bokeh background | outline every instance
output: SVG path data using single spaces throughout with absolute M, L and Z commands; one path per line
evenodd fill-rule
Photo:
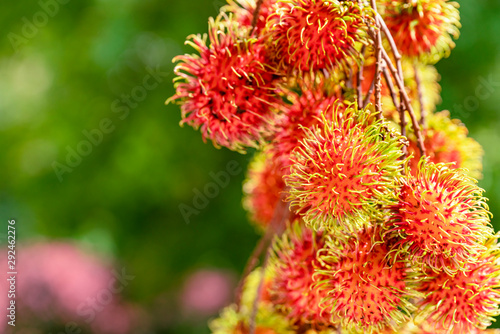
M 30 1 L 0 2 L 0 221 L 1 252 L 6 253 L 7 219 L 16 219 L 18 253 L 24 263 L 34 262 L 40 268 L 31 274 L 34 280 L 50 267 L 55 276 L 67 277 L 50 286 L 51 277 L 45 278 L 45 291 L 72 289 L 65 283 L 81 280 L 83 295 L 105 297 L 100 287 L 84 288 L 93 277 L 99 277 L 105 284 L 111 272 L 124 270 L 133 277 L 119 294 L 112 294 L 112 300 L 134 308 L 134 317 L 142 319 L 136 333 L 208 333 L 206 319 L 215 316 L 214 310 L 229 301 L 238 277 L 258 238 L 241 205 L 241 186 L 251 154 L 241 155 L 203 143 L 199 133 L 188 127 L 179 128 L 180 114 L 178 106 L 163 104 L 173 93 L 172 57 L 192 50 L 183 43 L 188 34 L 207 32 L 207 17 L 216 15 L 223 0 L 78 0 Z M 489 198 L 495 229 L 500 230 L 500 125 L 500 3 L 496 0 L 461 1 L 461 36 L 451 56 L 436 65 L 442 77 L 442 102 L 437 108 L 450 110 L 452 117 L 461 119 L 484 148 L 484 179 L 479 182 Z M 213 181 L 211 174 L 226 170 L 230 160 L 238 167 L 227 186 L 218 188 L 217 194 L 187 219 L 180 213 L 180 204 L 192 206 L 197 192 Z M 89 324 L 81 314 L 59 318 L 50 315 L 30 314 L 48 321 L 37 323 L 37 333 L 64 333 L 64 323 L 72 320 L 83 328 Z M 91 261 L 98 267 L 78 275 L 78 268 Z M 49 260 L 34 260 L 30 254 L 51 254 Z M 485 80 L 490 82 L 488 95 L 478 88 Z M 30 317 L 19 312 L 17 319 L 20 324 Z M 75 254 L 59 260 L 59 253 Z M 101 277 L 92 270 L 105 270 Z M 94 143 L 84 144 L 90 135 Z

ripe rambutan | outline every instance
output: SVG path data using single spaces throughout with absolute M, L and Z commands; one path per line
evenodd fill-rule
M 216 147 L 223 146 L 233 150 L 242 151 L 244 147 L 257 147 L 263 140 L 263 135 L 269 134 L 274 114 L 271 107 L 280 100 L 275 93 L 278 78 L 268 66 L 263 45 L 257 39 L 248 39 L 241 36 L 246 34 L 245 29 L 237 28 L 236 23 L 222 14 L 215 20 L 209 19 L 209 47 L 206 46 L 207 36 L 190 36 L 187 43 L 198 51 L 200 55 L 186 55 L 173 58 L 179 63 L 174 70 L 178 76 L 175 80 L 176 94 L 166 102 L 174 101 L 181 105 L 182 115 L 181 124 L 187 123 L 196 129 L 201 128 L 203 139 L 210 138 Z
M 243 185 L 244 196 L 243 201 L 243 206 L 249 213 L 252 222 L 265 229 L 271 224 L 276 214 L 276 209 L 279 204 L 284 201 L 283 192 L 286 186 L 283 177 L 285 169 L 280 163 L 279 159 L 274 159 L 267 148 L 263 151 L 256 153 L 249 165 L 246 179 Z
M 297 147 L 305 134 L 302 128 L 310 128 L 314 125 L 321 123 L 323 113 L 327 119 L 331 119 L 332 106 L 343 108 L 342 99 L 342 94 L 336 86 L 321 74 L 316 74 L 313 79 L 307 79 L 301 80 L 292 87 L 283 88 L 282 92 L 289 103 L 283 103 L 281 108 L 282 115 L 276 120 L 276 133 L 270 145 L 270 152 L 274 159 L 280 160 L 282 165 L 287 169 L 287 175 L 291 164 L 290 158 L 292 151 Z
M 492 323 L 494 317 L 500 314 L 498 306 L 500 302 L 500 270 L 499 251 L 497 242 L 498 235 L 486 242 L 487 251 L 479 255 L 478 261 L 465 263 L 464 270 L 451 274 L 444 272 L 428 272 L 421 274 L 426 276 L 418 290 L 427 295 L 419 302 L 420 316 L 428 321 L 438 332 L 455 333 L 472 333 L 478 329 L 484 329 Z
M 270 289 L 270 298 L 276 308 L 288 317 L 295 326 L 309 325 L 316 330 L 330 325 L 330 315 L 320 309 L 319 304 L 323 296 L 314 285 L 313 277 L 314 269 L 322 267 L 317 258 L 318 251 L 324 247 L 325 239 L 323 232 L 316 232 L 299 223 L 295 223 L 288 228 L 280 239 L 276 239 L 273 245 L 273 256 L 271 260 L 271 270 L 273 270 L 273 280 Z
M 447 57 L 455 45 L 452 38 L 458 38 L 460 25 L 459 18 L 458 3 L 446 0 L 382 0 L 379 3 L 384 20 L 393 37 L 397 47 L 402 54 L 411 57 L 418 57 L 429 62 L 436 62 L 444 56 Z
M 222 8 L 223 11 L 234 14 L 234 20 L 238 22 L 242 26 L 249 28 L 251 28 L 254 14 L 256 7 L 256 0 L 228 0 L 228 4 Z M 259 15 L 256 22 L 255 29 L 254 33 L 258 35 L 263 30 L 266 25 L 268 17 L 274 12 L 274 6 L 277 0 L 263 0 L 259 9 Z
M 390 131 L 383 120 L 377 120 L 375 114 L 367 110 L 359 110 L 353 105 L 344 111 L 333 107 L 331 120 L 323 118 L 320 124 L 309 129 L 304 129 L 305 137 L 294 151 L 292 158 L 291 174 L 284 177 L 285 181 L 288 186 L 293 208 L 300 212 L 305 212 L 302 216 L 306 223 L 316 228 L 332 228 L 338 224 L 346 228 L 353 227 L 349 222 L 356 222 L 347 218 L 368 212 L 374 213 L 375 206 L 388 204 L 397 185 L 395 176 L 401 173 L 402 167 L 400 138 Z
M 410 312 L 415 309 L 408 299 L 418 296 L 417 292 L 413 290 L 411 281 L 407 276 L 408 267 L 405 262 L 397 260 L 391 256 L 389 245 L 382 240 L 380 227 L 376 225 L 372 227 L 365 227 L 352 236 L 329 240 L 325 251 L 321 252 L 320 260 L 326 269 L 319 269 L 315 272 L 323 277 L 318 283 L 318 290 L 327 297 L 322 300 L 321 305 L 324 311 L 339 319 L 342 325 L 350 332 L 371 333 L 384 330 L 388 327 L 396 328 L 400 324 L 408 321 Z
M 455 163 L 454 168 L 464 168 L 469 176 L 478 179 L 482 177 L 482 157 L 484 152 L 480 144 L 473 139 L 467 136 L 468 132 L 467 128 L 458 120 L 454 120 L 450 119 L 448 110 L 437 113 L 428 115 L 427 120 L 427 127 L 423 129 L 424 143 L 429 160 L 434 163 Z M 411 170 L 416 172 L 421 156 L 417 144 L 416 138 L 411 129 L 408 129 L 410 146 L 409 144 L 408 152 L 413 154 L 413 158 L 410 160 Z
M 415 176 L 409 173 L 401 180 L 402 186 L 399 192 L 397 204 L 393 206 L 394 214 L 389 223 L 389 234 L 398 239 L 393 248 L 406 253 L 410 261 L 424 268 L 429 267 L 436 271 L 443 270 L 450 274 L 463 269 L 466 264 L 475 262 L 478 254 L 485 250 L 483 243 L 493 233 L 489 223 L 489 214 L 485 199 L 482 195 L 483 190 L 477 186 L 475 180 L 465 175 L 463 171 L 450 168 L 448 164 L 435 164 L 421 160 Z
M 269 17 L 266 29 L 269 35 L 270 53 L 274 55 L 276 61 L 281 69 L 289 72 L 296 70 L 307 72 L 325 69 L 331 69 L 351 56 L 357 54 L 356 43 L 365 43 L 367 39 L 365 30 L 366 22 L 371 20 L 370 12 L 356 3 L 351 1 L 297 0 L 281 0 L 277 2 L 276 13 Z

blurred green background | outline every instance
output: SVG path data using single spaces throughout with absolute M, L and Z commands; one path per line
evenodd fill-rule
M 199 133 L 188 127 L 179 128 L 180 115 L 179 106 L 163 104 L 173 93 L 173 56 L 193 51 L 182 43 L 189 34 L 207 32 L 207 17 L 216 15 L 223 0 L 192 0 L 186 1 L 134 0 L 64 1 L 51 9 L 47 20 L 36 13 L 47 10 L 37 1 L 0 2 L 0 31 L 3 36 L 0 50 L 0 219 L 16 218 L 19 241 L 35 238 L 72 240 L 104 256 L 112 256 L 137 277 L 124 292 L 129 299 L 143 305 L 153 319 L 152 333 L 207 333 L 206 318 L 194 319 L 181 315 L 178 293 L 187 275 L 201 268 L 223 268 L 239 275 L 258 237 L 241 206 L 241 185 L 250 155 L 241 155 L 203 143 Z M 441 77 L 443 103 L 437 109 L 449 109 L 452 117 L 461 119 L 470 129 L 470 134 L 485 148 L 484 179 L 479 183 L 486 191 L 496 229 L 500 229 L 500 183 L 500 3 L 495 0 L 460 1 L 463 28 L 455 50 L 437 65 Z M 242 168 L 208 205 L 186 222 L 179 210 L 179 204 L 193 205 L 194 189 L 201 190 L 212 179 L 209 173 L 223 171 L 230 160 L 235 160 Z M 477 94 L 477 88 L 484 80 L 491 81 L 490 94 Z M 68 162 L 66 157 L 75 150 L 87 154 Z M 82 144 L 90 132 L 96 142 L 89 147 Z M 26 22 L 38 24 L 30 28 Z

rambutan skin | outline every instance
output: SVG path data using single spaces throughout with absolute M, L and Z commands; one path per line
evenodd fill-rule
M 287 169 L 280 163 L 280 159 L 276 159 L 270 154 L 268 147 L 262 151 L 256 153 L 248 167 L 247 177 L 243 185 L 244 198 L 243 203 L 244 208 L 249 212 L 251 220 L 263 229 L 265 229 L 270 226 L 276 214 L 276 210 L 279 205 L 284 203 L 285 199 L 283 195 L 286 187 L 283 177 Z
M 270 299 L 278 309 L 286 315 L 295 326 L 308 325 L 316 329 L 326 328 L 330 325 L 330 315 L 326 312 L 322 312 L 319 306 L 321 299 L 324 297 L 314 285 L 313 274 L 316 268 L 321 268 L 321 264 L 317 259 L 317 252 L 324 247 L 325 239 L 324 234 L 305 227 L 303 223 L 297 222 L 289 227 L 281 238 L 276 240 L 273 246 L 273 254 L 271 265 L 273 272 L 273 282 L 270 288 Z
M 307 72 L 325 69 L 332 69 L 356 53 L 355 43 L 366 43 L 367 38 L 364 30 L 366 21 L 371 19 L 370 13 L 364 8 L 359 6 L 356 2 L 335 0 L 331 1 L 315 0 L 278 0 L 276 12 L 269 17 L 266 31 L 269 36 L 270 53 L 277 58 L 273 59 L 279 64 L 279 68 L 287 72 L 295 70 Z
M 499 306 L 500 300 L 500 273 L 499 250 L 497 242 L 498 235 L 488 240 L 485 245 L 487 249 L 484 253 L 480 254 L 478 261 L 467 263 L 463 271 L 459 271 L 451 275 L 445 272 L 433 272 L 429 271 L 422 274 L 426 276 L 417 289 L 426 295 L 418 304 L 420 314 L 419 317 L 427 319 L 436 331 L 450 333 L 471 333 L 480 332 L 490 326 L 494 317 L 500 314 Z
M 178 63 L 174 71 L 178 76 L 175 80 L 176 94 L 166 102 L 176 102 L 181 105 L 182 117 L 181 125 L 188 124 L 196 129 L 200 129 L 204 140 L 210 139 L 216 147 L 224 146 L 232 150 L 243 151 L 243 147 L 258 147 L 264 140 L 264 136 L 271 132 L 274 115 L 272 108 L 279 100 L 276 90 L 279 78 L 267 64 L 264 47 L 257 39 L 243 37 L 246 33 L 245 29 L 236 30 L 235 22 L 221 14 L 216 20 L 210 19 L 209 24 L 208 47 L 206 46 L 207 36 L 190 36 L 187 43 L 198 51 L 200 55 L 185 55 L 174 58 Z
M 320 291 L 328 296 L 321 301 L 321 307 L 339 319 L 342 327 L 346 328 L 348 333 L 376 333 L 391 328 L 395 328 L 409 319 L 409 313 L 415 309 L 409 300 L 414 297 L 418 297 L 418 293 L 413 290 L 411 280 L 407 277 L 408 267 L 404 261 L 399 261 L 391 255 L 389 244 L 382 239 L 382 231 L 378 225 L 361 229 L 357 234 L 327 241 L 327 248 L 321 252 L 320 260 L 328 270 L 317 269 L 317 274 L 321 274 L 323 279 L 317 283 Z
M 222 10 L 228 13 L 232 13 L 234 16 L 234 20 L 240 24 L 240 25 L 251 29 L 253 21 L 254 13 L 257 5 L 256 0 L 228 0 L 228 5 L 223 6 Z M 259 13 L 256 21 L 255 28 L 253 32 L 255 35 L 259 35 L 266 25 L 268 17 L 274 12 L 274 6 L 277 0 L 263 0 L 259 9 Z
M 342 99 L 342 95 L 337 86 L 320 74 L 316 74 L 313 78 L 301 79 L 294 85 L 290 87 L 283 87 L 281 91 L 284 97 L 289 103 L 282 103 L 280 107 L 281 115 L 276 122 L 276 132 L 273 139 L 270 144 L 270 153 L 274 159 L 279 161 L 287 170 L 285 174 L 289 174 L 289 168 L 291 164 L 291 156 L 292 152 L 299 144 L 305 135 L 303 128 L 310 128 L 321 123 L 323 114 L 327 119 L 331 119 L 331 112 L 337 108 L 346 109 Z
M 351 228 L 349 217 L 365 213 L 374 214 L 376 205 L 389 205 L 395 187 L 397 187 L 396 176 L 402 172 L 401 147 L 400 138 L 390 131 L 382 120 L 377 120 L 374 114 L 368 110 L 358 110 L 354 105 L 344 110 L 333 108 L 331 121 L 324 118 L 320 124 L 309 129 L 304 129 L 306 135 L 292 155 L 291 174 L 284 177 L 286 184 L 290 187 L 289 196 L 293 208 L 300 212 L 305 212 L 302 216 L 306 223 L 316 228 L 335 228 L 340 225 L 344 228 Z
M 479 180 L 482 176 L 482 159 L 484 152 L 480 144 L 473 139 L 467 136 L 468 132 L 467 128 L 458 120 L 450 120 L 448 111 L 442 111 L 437 113 L 428 115 L 426 124 L 426 128 L 422 130 L 424 138 L 424 143 L 429 161 L 436 163 L 454 163 L 453 167 L 466 169 L 466 174 Z M 410 161 L 412 171 L 416 171 L 421 157 L 417 144 L 416 139 L 411 130 L 409 128 L 409 143 L 408 152 L 414 155 Z
M 417 57 L 428 62 L 436 62 L 444 56 L 447 57 L 455 45 L 451 37 L 458 38 L 460 25 L 459 19 L 458 3 L 446 0 L 381 0 L 379 4 L 385 22 L 390 31 L 399 50 L 402 54 L 411 57 Z
M 389 224 L 389 234 L 399 240 L 394 247 L 399 251 L 407 252 L 410 260 L 423 268 L 429 267 L 436 271 L 444 270 L 450 274 L 463 269 L 467 263 L 473 263 L 479 253 L 485 250 L 483 244 L 486 239 L 492 235 L 492 229 L 489 224 L 489 211 L 482 194 L 483 190 L 477 186 L 475 180 L 467 176 L 460 170 L 456 170 L 445 164 L 435 164 L 422 160 L 415 176 L 408 172 L 406 177 L 401 179 L 402 186 L 398 196 L 398 202 L 392 207 L 394 214 Z

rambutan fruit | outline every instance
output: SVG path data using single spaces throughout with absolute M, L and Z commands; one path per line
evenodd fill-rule
M 273 277 L 270 269 L 264 270 L 259 267 L 252 271 L 245 279 L 242 293 L 240 306 L 231 305 L 222 310 L 220 317 L 210 322 L 209 326 L 213 334 L 250 334 L 250 324 L 253 314 L 254 303 L 259 287 L 262 281 L 262 288 L 257 305 L 257 312 L 255 315 L 255 334 L 293 334 L 296 332 L 292 329 L 292 325 L 285 316 L 276 311 L 270 299 L 269 290 Z
M 393 37 L 397 47 L 402 54 L 411 57 L 417 57 L 428 62 L 434 63 L 441 59 L 443 56 L 447 57 L 455 45 L 452 38 L 458 38 L 460 25 L 459 18 L 458 3 L 446 0 L 381 0 L 379 4 L 384 20 Z
M 249 212 L 251 221 L 255 223 L 264 230 L 272 223 L 273 219 L 277 214 L 276 209 L 285 199 L 283 195 L 286 186 L 283 177 L 286 171 L 285 167 L 281 165 L 280 160 L 273 157 L 267 148 L 262 151 L 256 153 L 249 165 L 246 179 L 243 185 L 243 190 L 244 194 L 243 203 L 244 208 Z
M 320 259 L 325 269 L 317 269 L 316 274 L 321 275 L 322 279 L 317 283 L 319 291 L 327 297 L 322 300 L 321 307 L 333 317 L 338 318 L 342 326 L 350 332 L 374 333 L 385 330 L 389 327 L 395 328 L 409 320 L 409 315 L 414 309 L 409 299 L 420 296 L 412 287 L 412 282 L 408 277 L 408 267 L 406 263 L 395 258 L 390 254 L 391 248 L 382 238 L 382 229 L 376 224 L 371 227 L 365 227 L 353 235 L 329 240 L 326 249 L 320 253 Z
M 233 14 L 235 21 L 239 23 L 240 26 L 246 27 L 252 29 L 252 23 L 257 3 L 257 0 L 227 0 L 228 4 L 221 8 L 224 11 Z M 263 0 L 259 9 L 259 13 L 256 21 L 254 34 L 258 35 L 263 30 L 267 22 L 268 17 L 274 12 L 274 6 L 277 0 Z
M 333 108 L 330 119 L 323 118 L 320 124 L 304 130 L 305 136 L 292 155 L 291 173 L 284 178 L 289 190 L 292 207 L 297 211 L 304 212 L 302 216 L 306 223 L 315 228 L 334 228 L 339 225 L 349 229 L 355 220 L 348 219 L 363 213 L 375 214 L 374 211 L 379 211 L 376 205 L 389 205 L 397 184 L 395 176 L 401 173 L 402 167 L 400 138 L 388 129 L 384 120 L 377 120 L 375 114 L 368 109 L 359 110 L 353 105 L 344 111 L 339 108 Z
M 243 311 L 242 310 L 238 311 L 235 305 L 231 305 L 222 310 L 220 316 L 209 323 L 209 326 L 213 334 L 250 334 L 250 326 L 249 324 L 251 316 L 249 310 Z M 284 316 L 276 312 L 272 308 L 264 307 L 265 308 L 260 307 L 256 316 L 255 323 L 255 330 L 254 334 L 293 334 L 296 332 L 291 329 L 290 324 Z
M 466 264 L 475 262 L 478 255 L 485 250 L 483 243 L 492 233 L 492 229 L 489 224 L 489 216 L 488 207 L 482 194 L 483 190 L 476 185 L 476 181 L 466 175 L 460 170 L 456 170 L 445 164 L 435 164 L 421 160 L 415 175 L 409 173 L 401 180 L 402 186 L 398 195 L 398 202 L 393 206 L 394 214 L 388 223 L 391 236 L 399 239 L 395 244 L 394 249 L 406 253 L 411 262 L 424 268 L 428 267 L 435 271 L 443 270 L 450 274 L 463 269 Z
M 282 93 L 288 103 L 283 103 L 280 108 L 281 115 L 276 122 L 276 132 L 273 139 L 270 144 L 270 153 L 273 157 L 273 159 L 280 160 L 282 165 L 287 168 L 287 175 L 291 164 L 290 160 L 292 151 L 298 146 L 300 141 L 305 135 L 303 128 L 310 128 L 314 125 L 321 123 L 323 113 L 327 119 L 331 119 L 331 113 L 334 108 L 344 108 L 342 100 L 342 93 L 339 88 L 323 75 L 318 74 L 311 78 L 298 80 L 292 87 L 282 87 Z
M 484 152 L 480 144 L 473 139 L 467 136 L 468 132 L 467 128 L 459 120 L 455 120 L 450 119 L 448 111 L 443 111 L 438 113 L 427 115 L 426 128 L 422 130 L 427 155 L 432 163 L 454 163 L 454 168 L 463 168 L 465 173 L 474 178 L 478 179 L 482 177 L 482 159 Z M 408 129 L 408 134 L 409 144 L 408 152 L 413 154 L 413 158 L 410 160 L 411 170 L 416 172 L 421 156 L 417 144 L 416 138 L 411 129 Z
M 500 271 L 499 250 L 497 242 L 498 235 L 488 240 L 485 246 L 487 250 L 479 255 L 478 260 L 464 265 L 464 269 L 453 274 L 445 272 L 436 272 L 428 271 L 421 274 L 426 276 L 418 288 L 426 296 L 418 304 L 420 313 L 419 317 L 424 318 L 436 331 L 446 333 L 473 333 L 477 330 L 484 330 L 494 321 L 493 317 L 500 315 L 499 305 L 500 301 Z
M 176 94 L 166 102 L 176 102 L 181 105 L 182 117 L 181 125 L 188 124 L 196 129 L 200 129 L 204 140 L 210 139 L 216 147 L 224 146 L 232 150 L 243 151 L 243 147 L 257 147 L 264 141 L 263 137 L 271 131 L 274 114 L 271 107 L 280 100 L 276 93 L 278 76 L 267 64 L 264 47 L 257 39 L 244 37 L 246 34 L 245 29 L 237 27 L 235 22 L 221 14 L 216 20 L 210 19 L 209 24 L 208 46 L 206 46 L 207 36 L 190 36 L 187 43 L 198 51 L 200 55 L 185 55 L 174 58 L 178 63 L 174 71 L 178 76 L 175 80 Z
M 266 29 L 269 36 L 269 42 L 270 54 L 274 55 L 276 64 L 279 64 L 279 68 L 287 72 L 299 71 L 308 72 L 326 69 L 331 69 L 348 58 L 357 54 L 356 44 L 367 43 L 366 22 L 372 20 L 370 11 L 354 2 L 349 1 L 303 0 L 278 0 L 276 8 L 276 12 L 269 17 Z
M 325 295 L 322 295 L 314 284 L 313 275 L 316 268 L 321 268 L 321 264 L 317 259 L 317 252 L 324 247 L 325 237 L 322 232 L 316 232 L 299 223 L 293 223 L 285 232 L 281 238 L 275 240 L 273 247 L 273 255 L 270 262 L 273 273 L 273 278 L 270 290 L 270 298 L 276 308 L 286 315 L 295 326 L 310 325 L 314 330 L 330 326 L 331 317 L 327 312 L 323 312 L 318 305 Z

